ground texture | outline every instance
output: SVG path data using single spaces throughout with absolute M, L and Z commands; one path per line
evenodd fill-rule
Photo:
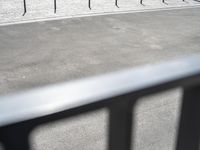
M 23 4 L 23 0 L 0 0 L 0 25 L 10 24 L 22 22 L 41 20 L 48 19 L 56 19 L 60 18 L 90 15 L 96 15 L 108 13 L 112 13 L 128 11 L 136 12 L 139 11 L 146 11 L 158 9 L 167 9 L 179 7 L 190 7 L 199 6 L 200 2 L 197 0 L 185 0 L 183 3 L 183 0 L 165 0 L 165 3 L 162 3 L 162 0 L 143 0 L 143 5 L 140 4 L 140 0 L 118 0 L 118 7 L 115 6 L 115 0 L 91 0 L 91 11 L 88 7 L 88 0 L 57 0 L 57 11 L 54 15 L 54 0 L 26 0 L 27 9 L 27 13 L 23 16 L 24 11 Z
M 114 71 L 146 64 L 169 60 L 199 52 L 200 52 L 200 8 L 196 8 L 162 11 L 143 13 L 133 13 L 90 17 L 67 19 L 56 21 L 39 22 L 35 23 L 4 26 L 0 26 L 0 93 L 5 94 L 34 87 L 81 78 Z M 106 148 L 107 110 L 100 110 L 100 111 L 84 115 L 60 122 L 43 126 L 34 131 L 32 136 L 32 140 L 33 149 L 50 150 L 101 150 Z M 169 150 L 173 148 L 181 93 L 181 89 L 170 91 L 154 96 L 146 98 L 139 104 L 136 113 L 136 138 L 134 142 L 134 147 L 138 150 Z

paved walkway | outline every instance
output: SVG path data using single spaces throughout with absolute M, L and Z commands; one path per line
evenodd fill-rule
M 129 11 L 135 12 L 140 11 L 147 11 L 161 9 L 169 9 L 179 7 L 190 7 L 199 6 L 200 4 L 197 0 L 185 0 L 185 3 L 181 0 L 165 0 L 166 3 L 162 3 L 162 0 L 143 0 L 143 5 L 140 4 L 140 0 L 118 0 L 118 4 L 119 8 L 115 7 L 115 0 L 91 0 L 91 11 L 88 7 L 88 0 L 57 0 L 57 12 L 58 13 L 54 14 L 54 0 L 26 0 L 27 8 L 27 12 L 25 16 L 23 16 L 23 0 L 0 0 L 0 25 L 10 24 L 21 22 L 25 22 L 48 19 L 56 19 L 60 18 L 90 15 L 96 15 L 108 13 L 124 12 Z
M 200 8 L 192 8 L 190 9 L 184 9 L 143 13 L 136 13 L 100 16 L 68 19 L 57 21 L 40 22 L 36 23 L 5 26 L 0 26 L 0 93 L 4 94 L 38 86 L 43 86 L 45 85 L 104 73 L 156 62 L 165 61 L 194 53 L 200 52 Z M 106 111 L 103 110 L 89 115 L 85 115 L 75 118 L 40 128 L 33 134 L 34 139 L 33 144 L 34 149 L 47 150 L 72 150 L 100 150 L 105 149 L 106 145 L 106 116 Z M 176 123 L 180 94 L 181 90 L 176 90 L 149 98 L 140 103 L 137 111 L 136 140 L 134 145 L 137 150 L 169 150 L 173 147 L 176 128 Z

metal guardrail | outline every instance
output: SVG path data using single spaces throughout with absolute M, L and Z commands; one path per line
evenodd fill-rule
M 27 8 L 26 1 L 28 0 L 23 0 L 23 7 L 24 11 L 23 9 L 24 13 L 23 11 L 23 17 L 27 12 Z M 57 9 L 57 0 L 53 0 L 54 6 L 54 13 L 56 13 Z M 88 8 L 91 10 L 92 9 L 91 4 L 91 0 L 88 0 Z M 118 1 L 119 0 L 115 0 L 115 3 L 114 3 L 117 8 L 119 8 Z M 139 1 L 141 5 L 145 5 L 143 4 L 143 0 L 141 0 Z M 162 0 L 162 3 L 167 4 L 165 1 L 166 0 Z M 184 2 L 185 2 L 185 0 L 181 0 Z
M 148 66 L 141 68 L 100 76 L 58 85 L 37 89 L 27 92 L 14 95 L 2 96 L 0 98 L 0 140 L 4 145 L 6 150 L 29 150 L 30 148 L 28 138 L 30 133 L 35 127 L 44 123 L 66 118 L 71 116 L 105 107 L 109 109 L 109 150 L 130 150 L 131 144 L 131 132 L 133 121 L 132 123 L 134 105 L 141 97 L 173 88 L 178 87 L 182 87 L 184 90 L 182 105 L 181 116 L 179 124 L 179 129 L 177 137 L 177 143 L 176 150 L 198 150 L 199 146 L 200 128 L 200 55 L 194 55 L 190 57 L 152 66 Z

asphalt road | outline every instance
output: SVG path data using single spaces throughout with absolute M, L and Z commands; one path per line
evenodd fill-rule
M 79 18 L 67 19 L 56 21 L 39 22 L 35 23 L 4 26 L 0 26 L 0 93 L 5 94 L 45 85 L 106 73 L 151 63 L 157 63 L 200 52 L 200 16 L 199 18 L 200 8 L 196 8 L 140 13 L 120 14 L 101 16 Z M 64 121 L 43 126 L 35 130 L 32 135 L 32 143 L 33 149 L 42 150 L 101 150 L 106 148 L 106 141 L 107 113 L 105 109 L 100 111 L 72 118 Z M 136 139 L 133 146 L 138 150 L 170 150 L 174 144 L 175 133 L 181 94 L 181 90 L 177 89 L 169 92 L 146 98 L 138 105 L 136 112 Z

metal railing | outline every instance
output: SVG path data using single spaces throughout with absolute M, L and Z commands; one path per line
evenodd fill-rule
M 27 6 L 26 1 L 28 0 L 23 0 L 23 17 L 27 12 Z M 54 9 L 54 13 L 58 12 L 57 11 L 57 0 L 53 0 Z M 91 4 L 91 0 L 88 0 L 88 7 L 91 11 L 92 7 Z M 118 9 L 119 7 L 118 0 L 115 0 L 114 3 L 114 4 Z M 139 0 L 139 2 L 141 5 L 145 5 L 144 4 L 143 0 Z M 165 0 L 162 0 L 162 3 L 167 4 Z M 185 2 L 185 0 L 181 0 L 184 2 Z
M 182 107 L 177 140 L 176 150 L 198 150 L 199 146 L 200 126 L 200 55 L 194 55 L 190 57 L 152 66 L 148 66 L 141 68 L 90 78 L 63 84 L 46 87 L 14 95 L 2 96 L 0 98 L 0 140 L 4 145 L 6 150 L 29 150 L 30 148 L 28 137 L 31 131 L 37 126 L 46 123 L 62 119 L 82 113 L 105 107 L 109 109 L 109 133 L 108 150 L 130 150 L 131 146 L 131 133 L 134 115 L 132 114 L 135 104 L 141 97 L 177 87 L 182 87 L 184 92 L 183 91 Z

